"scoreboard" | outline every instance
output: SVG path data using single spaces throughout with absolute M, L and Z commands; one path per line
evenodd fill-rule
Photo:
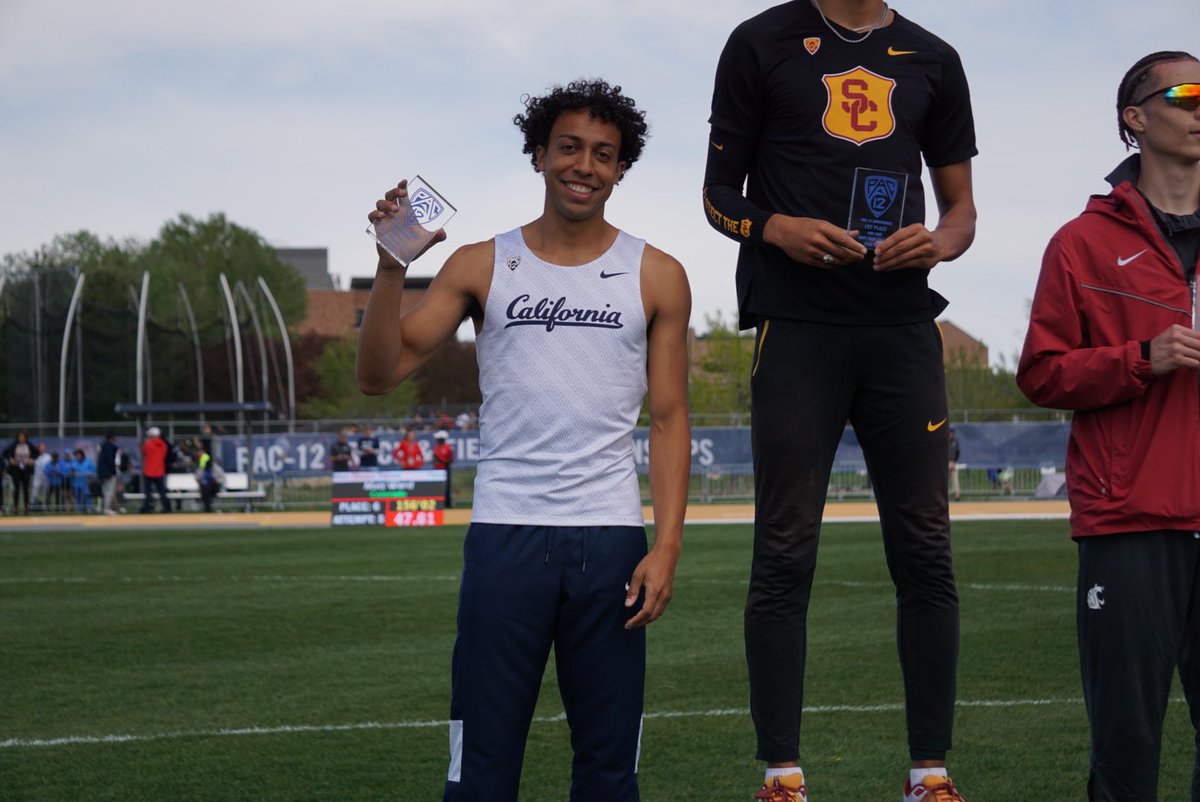
M 333 472 L 332 526 L 438 526 L 442 524 L 445 499 L 446 470 L 389 470 Z

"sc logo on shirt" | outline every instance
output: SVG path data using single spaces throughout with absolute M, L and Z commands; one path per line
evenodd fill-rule
M 868 141 L 887 138 L 895 131 L 895 119 L 892 108 L 892 97 L 896 84 L 895 80 L 881 76 L 860 66 L 841 73 L 824 75 L 822 79 L 827 91 L 827 105 L 822 121 L 825 131 L 834 137 L 860 145 Z

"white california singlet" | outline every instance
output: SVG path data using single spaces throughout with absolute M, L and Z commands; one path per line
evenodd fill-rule
M 640 287 L 640 272 L 645 242 L 620 231 L 612 246 L 596 260 L 576 267 L 543 263 L 526 245 L 519 228 L 495 237 L 495 263 L 482 326 L 476 342 L 483 402 L 479 414 L 480 452 L 471 520 L 484 523 L 566 526 L 643 525 L 640 490 L 635 470 L 632 435 L 647 388 L 647 327 Z

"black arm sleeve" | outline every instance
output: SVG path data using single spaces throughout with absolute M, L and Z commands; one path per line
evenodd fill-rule
M 763 244 L 763 230 L 772 213 L 758 207 L 744 196 L 743 187 L 754 158 L 754 144 L 715 127 L 711 130 L 704 184 L 703 197 L 706 217 L 713 228 L 738 242 L 759 245 Z

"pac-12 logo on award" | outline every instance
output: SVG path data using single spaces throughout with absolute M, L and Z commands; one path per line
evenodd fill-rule
M 865 180 L 866 201 L 868 206 L 877 217 L 881 217 L 887 212 L 894 202 L 899 192 L 899 182 L 895 177 L 876 175 L 870 175 Z
M 861 145 L 868 141 L 887 138 L 896 129 L 891 100 L 896 81 L 879 75 L 862 67 L 857 67 L 842 73 L 825 75 L 822 79 L 827 90 L 828 102 L 822 121 L 824 128 L 831 136 Z
M 429 192 L 423 188 L 418 188 L 414 194 L 408 199 L 413 222 L 424 225 L 436 219 L 444 210 L 440 202 Z

